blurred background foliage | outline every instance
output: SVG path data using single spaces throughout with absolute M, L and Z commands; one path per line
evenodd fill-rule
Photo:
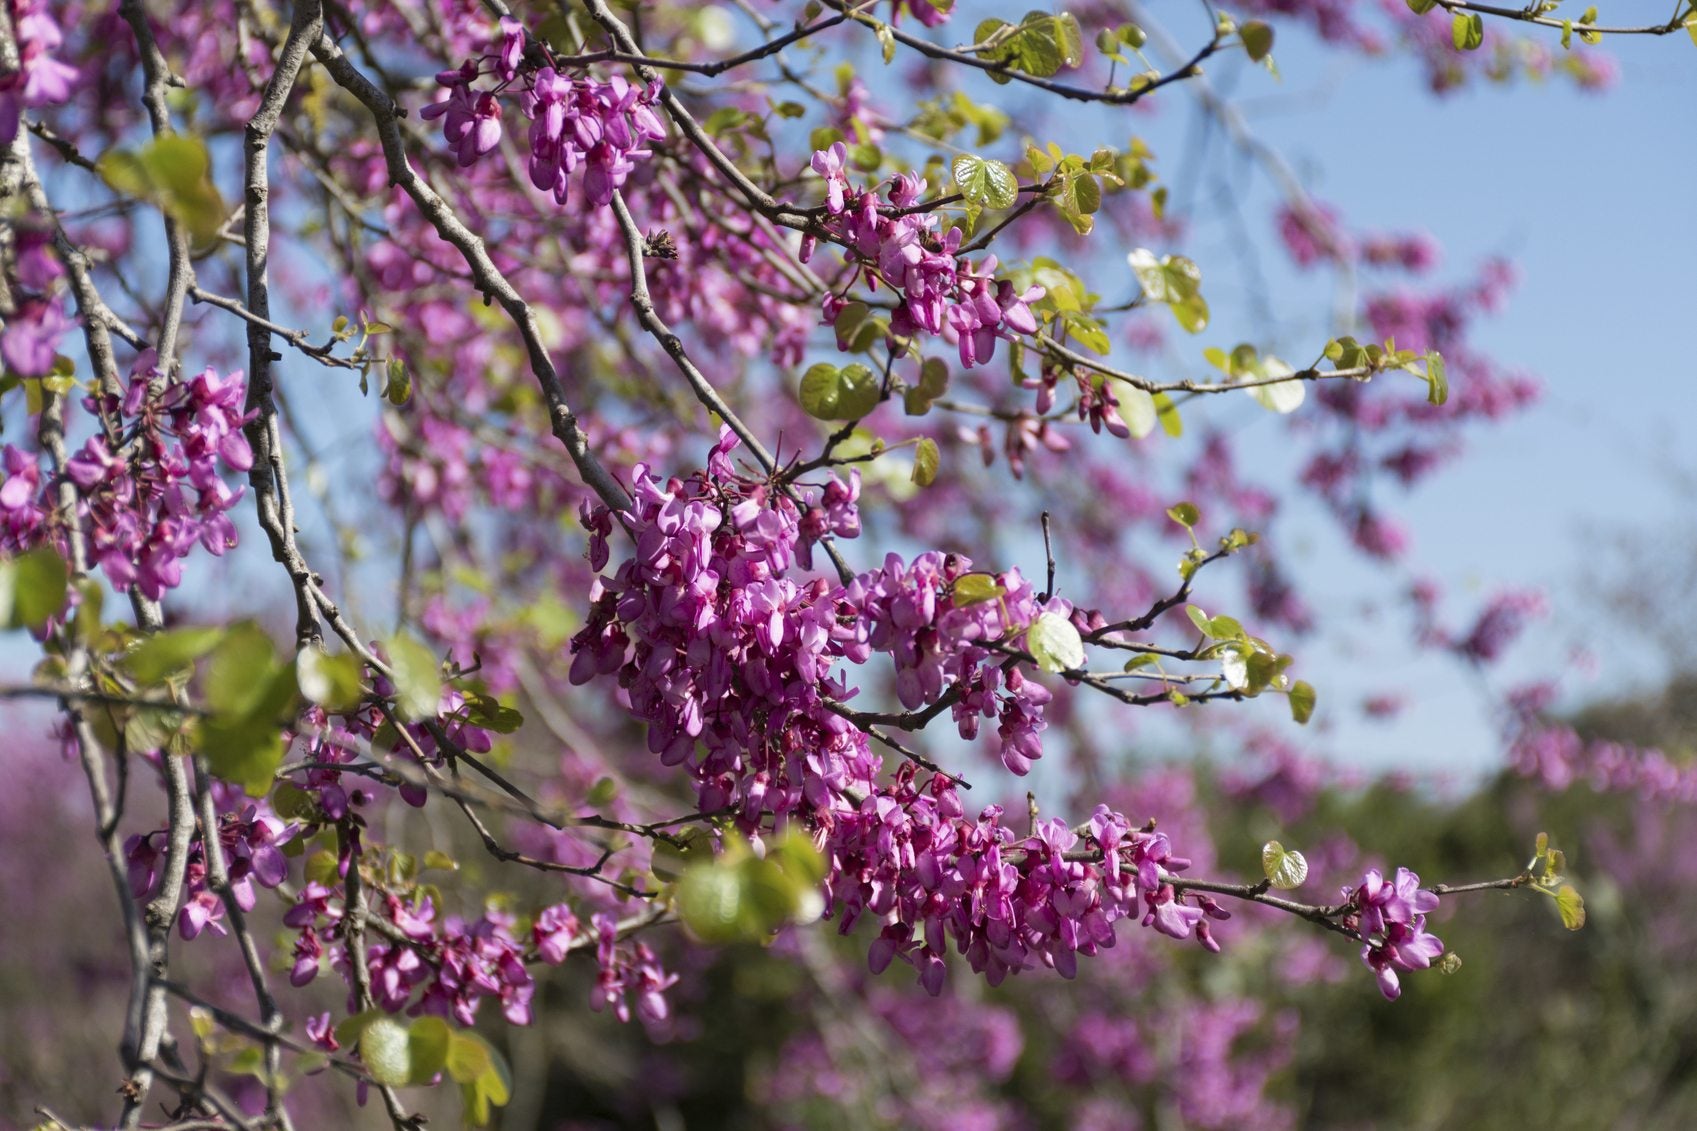
M 1350 1128 L 1681 1128 L 1697 1126 L 1697 978 L 1689 958 L 1697 939 L 1697 812 L 1577 785 L 1553 794 L 1504 772 L 1468 791 L 1381 780 L 1356 789 L 1322 788 L 1294 821 L 1289 783 L 1265 777 L 1246 786 L 1227 765 L 1195 773 L 1197 812 L 1208 812 L 1220 872 L 1253 877 L 1265 828 L 1308 850 L 1315 872 L 1298 896 L 1325 902 L 1347 871 L 1328 867 L 1326 844 L 1354 840 L 1427 876 L 1460 881 L 1509 875 L 1529 859 L 1539 830 L 1565 849 L 1590 914 L 1583 931 L 1562 931 L 1552 900 L 1527 891 L 1446 899 L 1435 928 L 1464 963 L 1458 973 L 1409 976 L 1402 1003 L 1383 1003 L 1345 944 L 1295 922 L 1211 956 L 1126 927 L 1116 949 L 1067 984 L 1051 977 L 1014 978 L 998 989 L 960 978 L 934 1003 L 899 964 L 880 978 L 864 973 L 862 939 L 839 940 L 829 923 L 786 933 L 772 945 L 678 949 L 685 977 L 676 1030 L 660 1041 L 582 1007 L 593 985 L 593 963 L 569 960 L 542 989 L 533 1029 L 488 1028 L 509 1057 L 518 1086 L 498 1125 L 507 1128 L 1217 1127 L 1275 1125 Z M 65 1080 L 116 1081 L 109 1042 L 127 990 L 122 957 L 84 919 L 113 898 L 91 857 L 59 852 L 85 836 L 73 769 L 45 748 L 34 753 L 46 770 L 0 801 L 8 827 L 32 830 L 0 868 L 0 1111 L 27 1128 L 36 1097 L 66 1093 Z M 1679 675 L 1653 694 L 1595 705 L 1569 720 L 1586 737 L 1657 744 L 1678 758 L 1697 748 L 1697 675 Z M 1081 1067 L 1070 1047 L 1090 1037 L 1093 1010 L 1134 1023 L 1151 1048 L 1098 1048 L 1099 1062 Z M 1236 1121 L 1179 1105 L 1200 1084 L 1219 1098 L 1247 1088 L 1259 1094 Z M 381 1115 L 344 1107 L 348 1097 L 326 1088 L 305 1125 L 354 1126 Z M 1241 1011 L 1246 1000 L 1261 1006 L 1247 1024 L 1210 1016 L 1212 1006 Z M 1226 1043 L 1226 1066 L 1187 1047 L 1191 1039 Z M 459 846 L 469 880 L 488 867 L 472 843 Z M 432 1112 L 440 1126 L 458 1121 L 452 1103 Z M 1189 773 L 1170 764 L 1133 773 Z M 1211 1082 L 1186 1073 L 1234 1072 Z M 1120 1114 L 1091 1123 L 1098 1108 Z

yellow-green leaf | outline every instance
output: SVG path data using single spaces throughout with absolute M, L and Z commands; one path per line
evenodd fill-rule
M 1570 930 L 1580 930 L 1586 923 L 1586 913 L 1583 900 L 1577 889 L 1571 885 L 1563 885 L 1556 893 L 1558 911 L 1564 926 Z
M 1305 681 L 1297 681 L 1288 692 L 1292 717 L 1298 724 L 1305 724 L 1311 719 L 1317 698 L 1314 688 Z
M 1264 843 L 1261 856 L 1264 874 L 1274 888 L 1281 890 L 1292 890 L 1302 885 L 1308 877 L 1308 866 L 1303 854 L 1294 850 L 1286 850 L 1276 839 Z
M 912 482 L 921 487 L 929 487 L 935 480 L 939 469 L 940 453 L 938 446 L 933 439 L 926 437 L 920 439 L 916 446 L 912 476 Z
M 360 1056 L 370 1076 L 379 1084 L 398 1086 L 408 1084 L 412 1077 L 412 1057 L 408 1030 L 405 1025 L 393 1018 L 384 1016 L 371 1019 L 359 1034 L 358 1045 Z
M 1055 612 L 1046 611 L 1040 615 L 1027 631 L 1026 640 L 1027 647 L 1040 669 L 1054 674 L 1082 669 L 1086 658 L 1080 634 L 1070 619 Z
M 434 717 L 438 711 L 442 688 L 440 666 L 434 654 L 424 645 L 409 635 L 401 634 L 387 641 L 386 650 L 396 689 L 396 707 L 404 720 L 417 721 Z
M 38 628 L 64 606 L 69 576 L 65 563 L 52 547 L 44 545 L 17 557 L 0 561 L 0 626 L 8 628 Z

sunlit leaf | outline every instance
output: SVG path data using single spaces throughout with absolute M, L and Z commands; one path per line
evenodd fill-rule
M 396 709 L 406 721 L 417 721 L 435 717 L 439 708 L 442 689 L 440 666 L 436 657 L 427 647 L 409 635 L 401 634 L 385 643 L 389 665 L 394 674 Z
M 1056 673 L 1077 670 L 1083 668 L 1086 658 L 1080 634 L 1069 618 L 1046 610 L 1033 622 L 1026 635 L 1027 648 L 1041 670 Z
M 1270 840 L 1263 846 L 1261 856 L 1264 875 L 1275 889 L 1292 890 L 1299 887 L 1306 881 L 1308 874 L 1308 865 L 1302 853 L 1294 850 L 1286 850 L 1277 840 Z
M 64 606 L 69 576 L 64 560 L 49 546 L 41 546 L 15 558 L 0 560 L 0 628 L 38 628 Z

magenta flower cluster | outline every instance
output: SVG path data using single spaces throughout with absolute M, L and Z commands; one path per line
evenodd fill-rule
M 530 1024 L 536 984 L 528 966 L 536 962 L 559 966 L 578 942 L 582 925 L 564 903 L 544 908 L 526 928 L 509 912 L 490 907 L 474 920 L 440 915 L 431 896 L 421 894 L 408 901 L 386 892 L 379 911 L 391 927 L 385 942 L 369 946 L 367 956 L 373 999 L 386 1012 L 438 1016 L 472 1027 L 483 1000 L 498 1001 L 505 1020 L 516 1025 Z M 611 916 L 601 912 L 593 917 L 599 974 L 589 1005 L 597 1011 L 610 1006 L 622 1021 L 631 1017 L 625 994 L 635 992 L 640 1015 L 660 1022 L 670 1015 L 664 994 L 678 979 L 664 970 L 651 950 L 639 943 L 632 949 L 616 945 L 617 927 Z M 303 888 L 294 906 L 284 915 L 284 924 L 298 931 L 290 980 L 295 987 L 308 984 L 317 976 L 326 955 L 347 978 L 343 913 L 333 888 L 312 881 Z M 349 1012 L 357 1011 L 350 980 Z
M 13 0 L 7 5 L 19 58 L 18 69 L 0 73 L 0 146 L 10 145 L 18 133 L 22 110 L 66 102 L 79 75 L 79 70 L 54 57 L 64 41 L 62 31 L 46 0 Z
M 892 13 L 891 24 L 900 24 L 904 11 L 910 13 L 926 27 L 937 27 L 948 19 L 954 8 L 953 0 L 891 0 Z
M 252 465 L 252 452 L 243 433 L 245 384 L 239 371 L 222 378 L 210 368 L 188 381 L 168 385 L 156 396 L 150 395 L 151 351 L 141 358 L 124 398 L 109 393 L 85 399 L 85 406 L 104 420 L 122 423 L 127 440 L 96 434 L 68 459 L 63 472 L 77 490 L 77 519 L 88 539 L 90 558 L 121 591 L 133 587 L 153 601 L 182 582 L 182 563 L 197 543 L 216 556 L 237 544 L 237 531 L 228 514 L 244 492 L 223 482 L 223 470 L 246 472 Z M 0 550 L 15 552 L 33 547 L 46 535 L 64 553 L 67 534 L 54 526 L 53 482 L 35 459 L 8 444 L 1 454 L 7 477 L 0 487 Z
M 1426 931 L 1426 915 L 1437 908 L 1440 902 L 1437 894 L 1420 888 L 1418 874 L 1398 867 L 1394 880 L 1387 879 L 1378 869 L 1369 869 L 1359 887 L 1342 889 L 1353 909 L 1345 924 L 1353 923 L 1364 941 L 1362 960 L 1376 975 L 1381 993 L 1388 1000 L 1396 1000 L 1401 992 L 1398 971 L 1425 969 L 1444 951 L 1444 942 Z
M 873 652 L 889 653 L 897 669 L 896 692 L 903 706 L 911 711 L 938 701 L 946 691 L 954 691 L 953 716 L 962 739 L 976 739 L 982 718 L 997 718 L 1001 760 L 1011 772 L 1024 776 L 1042 753 L 1043 708 L 1053 696 L 1046 688 L 1003 659 L 990 645 L 1008 641 L 1029 627 L 1045 607 L 1016 568 L 999 575 L 973 574 L 968 558 L 933 551 L 921 554 L 906 566 L 896 554 L 889 554 L 882 569 L 857 576 L 838 595 L 837 652 L 855 663 L 865 663 Z M 961 581 L 972 575 L 989 586 L 970 592 Z M 1071 611 L 1064 601 L 1050 601 L 1047 607 L 1063 613 Z
M 826 229 L 841 242 L 858 268 L 843 289 L 862 277 L 872 291 L 882 283 L 896 291 L 899 301 L 891 318 L 890 333 L 908 337 L 925 331 L 957 345 L 962 365 L 969 368 L 991 360 L 997 339 L 1036 332 L 1038 325 L 1029 305 L 1044 296 L 1044 289 L 1036 285 L 1017 292 L 1010 280 L 994 278 L 998 259 L 991 254 L 974 266 L 959 254 L 961 229 L 940 232 L 941 220 L 935 211 L 918 208 L 927 182 L 912 172 L 893 178 L 886 201 L 872 190 L 851 188 L 846 175 L 847 149 L 841 141 L 813 154 L 811 167 L 826 182 Z M 835 294 L 825 297 L 825 321 L 833 326 L 845 302 Z M 811 259 L 814 237 L 804 237 L 802 260 Z
M 801 583 L 787 576 L 802 546 L 804 512 L 815 532 L 850 535 L 859 528 L 851 491 L 839 487 L 834 506 L 804 509 L 762 480 L 745 479 L 732 468 L 729 455 L 739 442 L 727 429 L 712 450 L 707 470 L 687 480 L 659 481 L 644 464 L 634 469 L 632 507 L 618 517 L 635 538 L 635 552 L 609 577 L 595 580 L 588 624 L 573 638 L 570 677 L 574 683 L 617 673 L 623 701 L 634 716 L 648 723 L 648 746 L 665 764 L 688 766 L 704 812 L 737 806 L 751 828 L 766 814 L 827 808 L 838 790 L 869 785 L 879 766 L 865 735 L 827 705 L 848 696 L 849 688 L 831 675 L 837 618 L 824 582 Z M 613 518 L 603 507 L 585 509 L 593 569 L 607 565 Z
M 995 986 L 1011 973 L 1043 966 L 1072 978 L 1080 955 L 1091 956 L 1114 944 L 1116 920 L 1141 913 L 1141 923 L 1177 939 L 1192 937 L 1217 952 L 1207 920 L 1230 915 L 1204 894 L 1192 906 L 1169 882 L 1191 862 L 1175 855 L 1165 833 L 1133 828 L 1124 816 L 1101 805 L 1082 829 L 1070 829 L 1060 820 L 1041 821 L 1023 838 L 1005 823 L 1001 806 L 987 806 L 975 820 L 966 818 L 954 784 L 940 774 L 919 785 L 911 765 L 904 765 L 893 783 L 875 792 L 850 812 L 833 815 L 827 845 L 830 852 L 829 907 L 845 934 L 868 912 L 886 924 L 869 949 L 869 967 L 878 974 L 897 957 L 915 967 L 924 988 L 934 996 L 942 991 L 950 939 L 972 968 Z
M 1083 830 L 1048 821 L 1023 838 L 1003 823 L 999 806 L 967 820 L 951 779 L 941 774 L 918 786 L 912 764 L 904 763 L 893 782 L 877 785 L 883 761 L 837 706 L 855 694 L 833 667 L 840 658 L 859 665 L 884 652 L 895 662 L 897 694 L 910 710 L 954 694 L 954 717 L 963 737 L 975 737 L 981 717 L 998 717 L 1004 765 L 1022 774 L 1041 753 L 1042 709 L 1050 694 L 992 645 L 1016 635 L 1042 612 L 1073 613 L 1062 600 L 1040 601 L 1018 572 L 975 576 L 965 558 L 928 552 L 907 565 L 892 554 L 883 567 L 837 586 L 791 579 L 804 513 L 839 536 L 859 530 L 850 488 L 838 483 L 821 504 L 795 502 L 764 479 L 739 475 L 729 458 L 738 441 L 726 429 L 702 473 L 662 483 L 643 465 L 633 475 L 633 506 L 616 516 L 636 545 L 610 578 L 598 578 L 590 621 L 572 641 L 574 682 L 617 674 L 624 706 L 648 725 L 648 746 L 665 763 L 690 768 L 703 812 L 735 808 L 745 831 L 758 836 L 769 819 L 809 821 L 829 859 L 827 914 L 839 916 L 845 931 L 867 912 L 885 924 L 870 952 L 875 972 L 899 957 L 915 966 L 928 991 L 940 991 L 948 939 L 991 981 L 1043 964 L 1071 976 L 1077 959 L 1112 944 L 1114 921 L 1138 913 L 1144 925 L 1215 948 L 1206 920 L 1228 916 L 1207 896 L 1185 897 L 1169 881 L 1189 863 L 1173 854 L 1169 838 L 1102 807 Z M 593 568 L 608 565 L 614 516 L 604 508 L 585 508 Z
M 497 147 L 503 135 L 501 99 L 517 81 L 524 84 L 518 100 L 524 116 L 530 120 L 528 171 L 534 187 L 550 193 L 562 207 L 568 199 L 568 178 L 581 164 L 583 188 L 592 205 L 605 207 L 635 169 L 635 160 L 649 156 L 648 143 L 665 137 L 665 129 L 655 109 L 660 89 L 658 82 L 637 87 L 618 75 L 606 81 L 563 75 L 552 64 L 532 65 L 527 59 L 525 30 L 516 20 L 502 18 L 496 52 L 465 61 L 459 68 L 438 73 L 437 82 L 449 91 L 447 99 L 425 107 L 420 115 L 428 120 L 443 119 L 444 134 L 462 167 L 470 166 Z M 473 84 L 487 73 L 497 79 L 495 88 L 479 90 Z
M 49 227 L 39 222 L 17 223 L 14 243 L 15 257 L 10 281 L 13 286 L 13 306 L 0 330 L 0 360 L 11 373 L 24 377 L 48 376 L 56 362 L 60 340 L 74 322 L 66 315 L 63 300 L 53 293 L 55 283 L 65 272 L 57 257 L 49 253 L 51 238 Z M 0 114 L 3 114 L 4 93 L 0 93 Z
M 678 976 L 666 971 L 651 948 L 639 940 L 629 949 L 619 947 L 617 925 L 612 915 L 602 911 L 591 918 L 596 933 L 597 981 L 590 1005 L 596 1012 L 610 1007 L 620 1021 L 629 1022 L 631 1015 L 628 995 L 635 993 L 638 1015 L 647 1021 L 657 1023 L 666 1021 L 671 1014 L 665 992 L 678 981 Z
M 262 803 L 246 805 L 240 812 L 224 812 L 220 819 L 218 837 L 232 897 L 243 911 L 252 911 L 256 902 L 255 884 L 273 890 L 287 878 L 287 860 L 282 850 L 299 832 L 298 826 L 285 824 Z M 208 928 L 217 936 L 228 933 L 222 923 L 226 911 L 221 895 L 211 888 L 204 842 L 197 837 L 191 844 L 185 868 L 185 893 L 177 918 L 178 931 L 183 939 L 192 939 Z M 131 891 L 138 902 L 148 900 L 158 891 L 166 852 L 167 831 L 163 829 L 128 837 L 123 848 Z

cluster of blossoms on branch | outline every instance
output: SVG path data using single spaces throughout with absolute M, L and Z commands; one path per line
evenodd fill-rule
M 838 915 L 844 934 L 866 913 L 884 922 L 868 958 L 873 972 L 882 972 L 896 956 L 914 966 L 929 994 L 942 992 L 950 939 L 972 968 L 996 986 L 1009 974 L 1043 965 L 1071 979 L 1080 955 L 1091 956 L 1114 944 L 1116 920 L 1142 913 L 1142 924 L 1179 939 L 1193 936 L 1207 948 L 1218 951 L 1207 921 L 1231 916 L 1205 894 L 1188 903 L 1169 881 L 1191 863 L 1175 855 L 1167 835 L 1148 828 L 1134 830 L 1125 816 L 1102 805 L 1079 831 L 1056 819 L 1036 822 L 1024 838 L 1005 823 L 1001 806 L 987 806 L 975 820 L 967 818 L 953 782 L 940 774 L 918 784 L 912 765 L 903 765 L 894 783 L 880 789 L 850 812 L 832 816 L 826 845 L 831 859 L 829 914 Z
M 66 316 L 63 299 L 55 293 L 57 281 L 64 276 L 64 268 L 50 251 L 53 239 L 39 217 L 27 217 L 15 227 L 14 245 L 15 259 L 11 279 L 13 307 L 0 334 L 0 359 L 8 370 L 22 377 L 42 377 L 50 374 L 57 360 L 59 344 L 74 322 Z
M 634 472 L 632 509 L 617 516 L 635 539 L 635 553 L 592 587 L 593 606 L 586 625 L 572 640 L 571 680 L 581 684 L 598 675 L 619 674 L 621 699 L 633 715 L 648 724 L 648 746 L 666 765 L 685 765 L 692 775 L 703 812 L 737 807 L 752 830 L 766 813 L 782 816 L 800 809 L 830 806 L 833 789 L 868 788 L 880 767 L 866 736 L 826 704 L 847 697 L 848 688 L 831 677 L 834 609 L 822 599 L 830 587 L 822 580 L 802 584 L 787 575 L 804 540 L 803 511 L 785 492 L 737 474 L 728 456 L 740 441 L 727 430 L 711 453 L 707 470 L 689 480 L 660 481 L 642 464 Z M 614 516 L 600 506 L 585 509 L 593 569 L 608 564 Z M 852 503 L 844 502 L 833 519 L 827 510 L 807 523 L 809 531 L 849 534 L 858 529 Z
M 1164 933 L 1214 946 L 1206 919 L 1227 914 L 1205 895 L 1191 903 L 1168 882 L 1189 863 L 1174 855 L 1167 837 L 1102 807 L 1082 833 L 1050 820 L 1023 839 L 1003 823 L 1000 806 L 967 819 L 951 778 L 936 773 L 921 787 L 905 763 L 892 783 L 877 784 L 884 763 L 842 705 L 856 694 L 834 669 L 839 658 L 863 665 L 877 652 L 893 657 L 900 700 L 911 709 L 952 695 L 962 737 L 974 737 L 982 716 L 999 717 L 1003 764 L 1021 774 L 1042 751 L 1037 737 L 1049 692 L 991 647 L 1011 639 L 1041 615 L 1071 617 L 1071 606 L 1055 597 L 1041 602 L 1017 572 L 975 575 L 966 559 L 931 553 L 906 566 L 899 558 L 836 587 L 787 577 L 807 528 L 842 535 L 858 530 L 847 488 L 834 486 L 841 510 L 793 500 L 767 480 L 739 474 L 729 458 L 739 441 L 726 429 L 702 473 L 661 483 L 643 466 L 634 475 L 632 508 L 615 516 L 604 507 L 586 510 L 592 566 L 607 566 L 615 517 L 634 538 L 634 553 L 597 581 L 591 620 L 573 640 L 573 680 L 618 675 L 622 703 L 648 726 L 649 747 L 665 763 L 690 768 L 703 812 L 733 811 L 748 834 L 798 819 L 813 830 L 829 864 L 827 915 L 839 915 L 845 932 L 868 911 L 885 924 L 870 956 L 876 971 L 898 956 L 914 965 L 929 992 L 941 992 L 947 938 L 995 983 L 1009 973 L 1044 964 L 1071 976 L 1078 956 L 1112 944 L 1114 921 L 1131 914 Z
M 242 911 L 252 911 L 257 903 L 254 885 L 273 890 L 287 879 L 288 863 L 282 849 L 301 832 L 298 825 L 284 823 L 262 802 L 229 807 L 221 814 L 218 837 L 231 894 Z M 198 836 L 191 842 L 185 873 L 185 895 L 176 920 L 180 937 L 191 940 L 207 929 L 218 935 L 225 935 L 223 899 L 210 885 L 206 847 Z M 132 894 L 139 903 L 155 897 L 162 881 L 169 830 L 161 829 L 128 837 L 123 850 Z M 217 786 L 219 792 L 227 795 L 233 791 Z
M 9 145 L 19 131 L 22 111 L 66 102 L 79 76 L 78 70 L 55 56 L 63 44 L 63 33 L 47 0 L 7 0 L 8 11 L 0 16 L 9 16 L 19 57 L 17 70 L 0 73 L 0 146 Z
M 1426 915 L 1439 906 L 1439 896 L 1419 887 L 1419 876 L 1405 868 L 1398 868 L 1394 880 L 1389 880 L 1377 869 L 1368 870 L 1361 885 L 1343 892 L 1354 910 L 1344 923 L 1356 927 L 1364 940 L 1361 959 L 1376 975 L 1381 992 L 1387 1000 L 1395 1000 L 1401 993 L 1398 971 L 1425 969 L 1444 951 L 1444 942 L 1426 931 Z
M 103 392 L 83 399 L 87 410 L 111 429 L 90 437 L 67 461 L 62 473 L 77 491 L 76 521 L 89 539 L 89 557 L 120 590 L 134 587 L 152 601 L 181 584 L 183 562 L 197 543 L 216 556 L 237 544 L 237 531 L 228 513 L 242 497 L 243 488 L 232 488 L 222 479 L 225 471 L 246 472 L 254 459 L 243 431 L 245 384 L 240 371 L 221 377 L 210 367 L 190 380 L 154 386 L 157 377 L 151 350 L 139 358 L 124 396 Z M 1 454 L 7 478 L 0 485 L 0 551 L 22 552 L 48 541 L 63 554 L 69 552 L 68 531 L 58 527 L 54 479 L 36 459 L 9 443 Z
M 648 157 L 647 143 L 665 138 L 665 129 L 655 110 L 660 85 L 635 86 L 617 74 L 607 81 L 561 74 L 553 65 L 527 65 L 525 28 L 514 19 L 502 18 L 497 52 L 464 61 L 460 67 L 437 74 L 437 82 L 449 91 L 448 99 L 426 106 L 420 115 L 430 121 L 441 117 L 445 136 L 462 167 L 472 165 L 499 146 L 503 134 L 501 97 L 511 95 L 510 85 L 523 80 L 518 102 L 525 117 L 530 120 L 528 173 L 535 188 L 552 194 L 557 204 L 564 207 L 569 193 L 568 177 L 582 165 L 584 191 L 591 205 L 605 207 L 635 169 L 635 159 Z M 493 89 L 479 90 L 473 85 L 487 73 L 499 80 Z
M 844 291 L 861 279 L 874 292 L 881 283 L 895 291 L 898 300 L 890 322 L 890 334 L 909 337 L 923 331 L 956 344 L 962 365 L 968 368 L 991 361 L 997 339 L 1035 333 L 1039 327 L 1029 305 L 1045 295 L 1040 285 L 1017 291 L 1010 281 L 994 277 L 998 259 L 991 254 L 975 265 L 959 254 L 963 231 L 958 226 L 941 233 L 941 218 L 933 211 L 919 208 L 927 182 L 913 172 L 893 177 L 886 201 L 871 189 L 851 188 L 846 177 L 847 149 L 841 141 L 813 154 L 811 167 L 826 182 L 826 229 L 843 244 L 857 268 L 839 289 Z M 824 298 L 825 322 L 834 324 L 845 303 L 837 293 Z M 815 236 L 804 236 L 801 259 L 806 263 L 814 252 Z
M 384 942 L 368 946 L 365 958 L 374 1003 L 385 1012 L 446 1018 L 466 1027 L 474 1025 L 483 1000 L 498 1001 L 503 1017 L 514 1026 L 531 1024 L 536 983 L 529 967 L 537 963 L 558 967 L 571 951 L 593 943 L 599 972 L 588 1004 L 597 1012 L 610 1007 L 621 1020 L 630 1020 L 629 996 L 635 995 L 638 1012 L 649 1021 L 662 1022 L 670 1015 L 665 991 L 677 982 L 646 944 L 618 945 L 618 926 L 611 913 L 599 912 L 592 917 L 592 936 L 583 933 L 579 920 L 566 904 L 549 905 L 527 924 L 509 911 L 491 906 L 475 919 L 439 914 L 430 894 L 416 894 L 408 899 L 384 892 L 378 911 L 390 927 Z M 334 887 L 309 881 L 282 922 L 297 932 L 290 982 L 299 988 L 315 980 L 326 957 L 348 984 L 348 1013 L 359 1012 L 353 977 L 346 958 L 347 918 Z M 327 1029 L 318 1042 L 333 1051 L 336 1046 Z
M 896 667 L 896 696 L 909 711 L 938 702 L 946 692 L 953 693 L 952 714 L 962 739 L 976 740 L 982 718 L 997 718 L 1001 761 L 1010 772 L 1024 776 L 1042 753 L 1043 709 L 1053 695 L 991 647 L 1014 639 L 1044 612 L 1067 618 L 1072 606 L 1058 597 L 1043 602 L 1017 568 L 995 575 L 973 572 L 968 558 L 929 550 L 905 565 L 898 555 L 888 555 L 883 568 L 857 576 L 833 597 L 839 609 L 836 653 L 860 665 L 874 653 L 888 653 Z

